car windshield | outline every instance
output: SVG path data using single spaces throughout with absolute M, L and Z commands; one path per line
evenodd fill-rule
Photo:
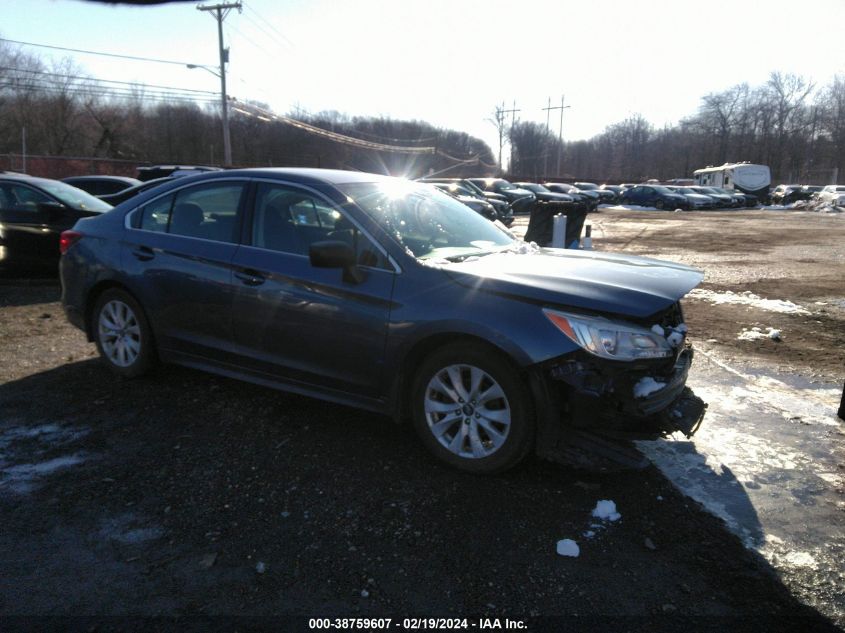
M 674 193 L 673 191 L 666 187 L 662 186 L 653 186 L 653 189 L 658 192 L 664 194 L 670 194 Z
M 542 185 L 530 183 L 523 183 L 518 186 L 521 188 L 529 190 L 536 193 L 543 193 L 551 191 Z
M 512 184 L 511 183 L 506 181 L 500 180 L 497 185 L 498 189 L 503 190 L 513 190 L 517 188 Z
M 463 204 L 431 186 L 398 180 L 373 183 L 351 183 L 337 187 L 384 228 L 383 229 L 416 258 L 421 260 L 444 259 L 459 261 L 471 256 L 483 255 L 509 248 L 515 240 L 495 225 Z
M 75 209 L 79 209 L 94 212 L 105 212 L 111 209 L 113 206 L 105 202 L 80 189 L 58 181 L 40 181 L 39 186 L 46 191 L 58 199 L 64 204 Z

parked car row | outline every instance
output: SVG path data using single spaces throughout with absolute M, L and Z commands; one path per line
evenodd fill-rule
M 774 204 L 786 205 L 801 201 L 817 201 L 824 202 L 839 206 L 845 206 L 845 186 L 839 185 L 829 185 L 825 186 L 811 185 L 787 184 L 780 184 L 772 191 L 771 198 Z
M 469 179 L 455 178 L 440 178 L 430 177 L 419 179 L 419 181 L 431 184 L 459 200 L 474 210 L 492 221 L 498 220 L 509 227 L 513 222 L 513 206 L 506 196 L 493 192 L 485 192 Z
M 634 185 L 624 190 L 620 197 L 621 204 L 651 207 L 661 210 L 666 209 L 699 210 L 719 209 L 747 207 L 756 207 L 759 203 L 756 196 L 737 191 L 731 191 L 716 187 L 686 186 L 667 186 L 655 184 Z

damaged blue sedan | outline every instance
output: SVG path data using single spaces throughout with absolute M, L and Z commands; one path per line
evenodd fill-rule
M 521 240 L 430 185 L 363 173 L 313 169 L 253 169 L 215 172 L 178 179 L 134 198 L 97 217 L 84 219 L 62 235 L 61 277 L 65 315 L 95 342 L 104 362 L 118 375 L 130 378 L 149 372 L 157 362 L 172 362 L 382 414 L 411 423 L 427 448 L 442 461 L 470 472 L 495 473 L 513 467 L 531 453 L 555 460 L 578 446 L 625 455 L 618 441 L 696 432 L 706 406 L 684 386 L 693 356 L 679 300 L 702 280 L 702 272 L 684 265 L 609 253 L 538 248 Z

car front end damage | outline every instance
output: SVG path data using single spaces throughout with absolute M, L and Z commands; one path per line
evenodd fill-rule
M 680 304 L 676 303 L 662 314 L 630 327 L 633 337 L 642 337 L 641 346 L 646 349 L 661 338 L 666 344 L 634 358 L 615 360 L 589 349 L 590 343 L 573 353 L 547 361 L 534 369 L 534 394 L 543 403 L 539 412 L 538 455 L 556 461 L 572 462 L 573 448 L 580 447 L 587 451 L 576 452 L 580 465 L 588 465 L 590 460 L 584 458 L 585 452 L 626 466 L 643 467 L 648 463 L 630 447 L 630 440 L 653 440 L 679 432 L 688 438 L 696 433 L 708 406 L 685 385 L 695 352 L 687 341 Z M 567 320 L 575 339 L 583 343 L 586 338 L 577 332 L 577 319 Z M 600 336 L 609 330 L 598 330 Z

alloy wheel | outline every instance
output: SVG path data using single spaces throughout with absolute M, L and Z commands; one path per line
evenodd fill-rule
M 104 354 L 110 362 L 119 367 L 128 367 L 136 362 L 141 352 L 141 328 L 137 317 L 129 305 L 120 300 L 114 299 L 106 303 L 100 311 L 98 321 L 98 332 L 100 344 Z
M 511 428 L 511 408 L 504 390 L 492 376 L 478 367 L 466 364 L 455 364 L 444 367 L 431 378 L 425 389 L 424 402 L 425 417 L 429 430 L 438 442 L 453 454 L 462 458 L 476 459 L 488 457 L 498 451 L 505 443 Z

